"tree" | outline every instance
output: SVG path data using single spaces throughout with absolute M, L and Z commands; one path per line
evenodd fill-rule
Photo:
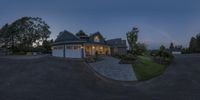
M 131 30 L 131 31 L 126 33 L 127 37 L 128 43 L 130 47 L 131 52 L 133 53 L 135 50 L 137 44 L 139 29 L 135 27 Z
M 199 54 L 200 53 L 200 33 L 196 35 L 196 50 Z
M 49 30 L 50 27 L 40 18 L 38 17 L 23 17 L 15 21 L 11 24 L 5 26 L 8 26 L 5 31 L 3 36 L 1 38 L 8 40 L 8 44 L 11 44 L 12 50 L 13 51 L 23 51 L 21 50 L 26 49 L 25 51 L 30 51 L 29 48 L 30 48 L 34 45 L 32 44 L 38 41 L 41 42 L 46 41 L 48 37 L 49 38 L 51 32 Z
M 42 45 L 42 46 L 45 50 L 44 53 L 51 53 L 51 46 L 53 42 L 53 40 L 45 40 Z
M 165 51 L 166 49 L 164 45 L 161 45 L 160 47 L 160 51 Z
M 136 55 L 144 55 L 144 54 L 147 50 L 146 44 L 142 43 L 137 43 L 135 47 L 136 47 L 136 52 L 134 52 L 138 54 Z
M 0 44 L 4 46 L 2 47 L 7 47 L 8 45 L 8 41 L 10 40 L 8 32 L 9 25 L 7 24 L 5 24 L 0 30 Z
M 197 44 L 196 46 L 197 42 L 196 44 L 197 41 L 195 37 L 192 37 L 189 44 L 189 51 L 192 52 L 196 52 Z
M 87 36 L 87 34 L 82 30 L 81 30 L 75 34 L 77 35 L 75 36 Z
M 175 51 L 181 51 L 183 47 L 181 46 L 183 45 L 176 45 L 174 48 Z
M 169 48 L 171 52 L 174 50 L 174 45 L 171 41 L 170 46 Z

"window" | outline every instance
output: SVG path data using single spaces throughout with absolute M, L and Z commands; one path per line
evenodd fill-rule
M 63 49 L 63 46 L 57 46 L 53 47 L 54 50 L 61 49 Z
M 79 50 L 81 47 L 81 45 L 66 45 L 66 49 L 73 50 Z
M 100 42 L 100 38 L 97 36 L 94 37 L 94 42 Z
M 67 49 L 72 49 L 72 46 L 71 45 L 67 45 L 66 48 Z
M 79 50 L 81 47 L 79 45 L 75 45 L 74 48 L 74 50 Z

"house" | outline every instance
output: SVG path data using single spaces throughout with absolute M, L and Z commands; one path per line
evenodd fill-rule
M 77 36 L 72 33 L 67 31 L 64 31 L 60 33 L 57 38 L 53 44 L 52 49 L 52 56 L 60 57 L 73 58 L 84 58 L 89 56 L 93 56 L 97 54 L 102 55 L 110 55 L 110 46 L 106 44 L 106 42 L 103 36 L 98 32 L 95 33 L 89 36 L 85 35 L 77 35 Z
M 118 39 L 114 39 L 108 40 L 106 41 L 109 46 L 110 46 L 111 52 L 112 55 L 119 54 L 126 54 L 127 53 L 127 49 L 126 40 L 122 40 L 121 38 L 116 38 Z
M 127 51 L 126 40 L 123 40 L 120 38 L 108 40 L 106 41 L 104 37 L 98 32 L 95 33 L 88 36 L 88 35 L 80 31 L 80 33 L 75 35 L 73 33 L 66 31 L 62 31 L 64 32 L 60 32 L 60 33 L 57 37 L 52 46 L 52 56 L 60 57 L 73 58 L 85 58 L 91 56 L 95 56 L 96 54 L 101 55 L 103 55 L 126 54 Z

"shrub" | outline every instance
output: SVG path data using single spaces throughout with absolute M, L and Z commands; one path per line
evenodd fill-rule
M 119 54 L 113 54 L 115 55 L 111 55 L 116 58 L 121 59 L 125 57 L 125 55 Z
M 166 65 L 169 65 L 173 59 L 174 56 L 169 52 L 165 50 L 160 50 L 156 52 L 154 56 L 153 56 L 155 61 L 158 63 Z
M 136 60 L 136 57 L 135 56 L 131 54 L 128 54 L 124 56 L 123 55 L 122 59 L 127 60 Z
M 136 60 L 137 59 L 134 55 L 130 54 L 125 55 L 121 56 L 121 59 L 119 63 L 122 64 L 133 64 Z

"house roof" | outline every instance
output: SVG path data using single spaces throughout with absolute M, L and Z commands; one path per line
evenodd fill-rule
M 72 33 L 65 30 L 65 31 L 59 33 L 59 34 L 56 40 L 54 41 L 57 42 L 61 42 L 74 41 L 79 41 L 81 40 Z
M 106 41 L 107 44 L 113 47 L 116 47 L 127 48 L 126 41 L 127 40 L 122 40 L 121 38 L 117 38 L 115 39 L 111 39 Z
M 107 42 L 111 42 L 118 41 L 122 41 L 122 39 L 120 38 L 117 38 L 113 39 L 107 40 Z
M 106 43 L 104 37 L 98 32 L 95 33 L 89 36 L 85 36 L 85 38 L 81 37 L 79 37 L 70 32 L 69 32 L 65 30 L 65 31 L 59 33 L 59 36 L 58 34 L 57 38 L 53 44 L 54 45 L 66 44 L 81 43 L 97 44 L 101 44 L 106 45 Z M 100 41 L 99 42 L 95 42 L 94 39 L 95 36 L 99 36 L 100 37 Z

